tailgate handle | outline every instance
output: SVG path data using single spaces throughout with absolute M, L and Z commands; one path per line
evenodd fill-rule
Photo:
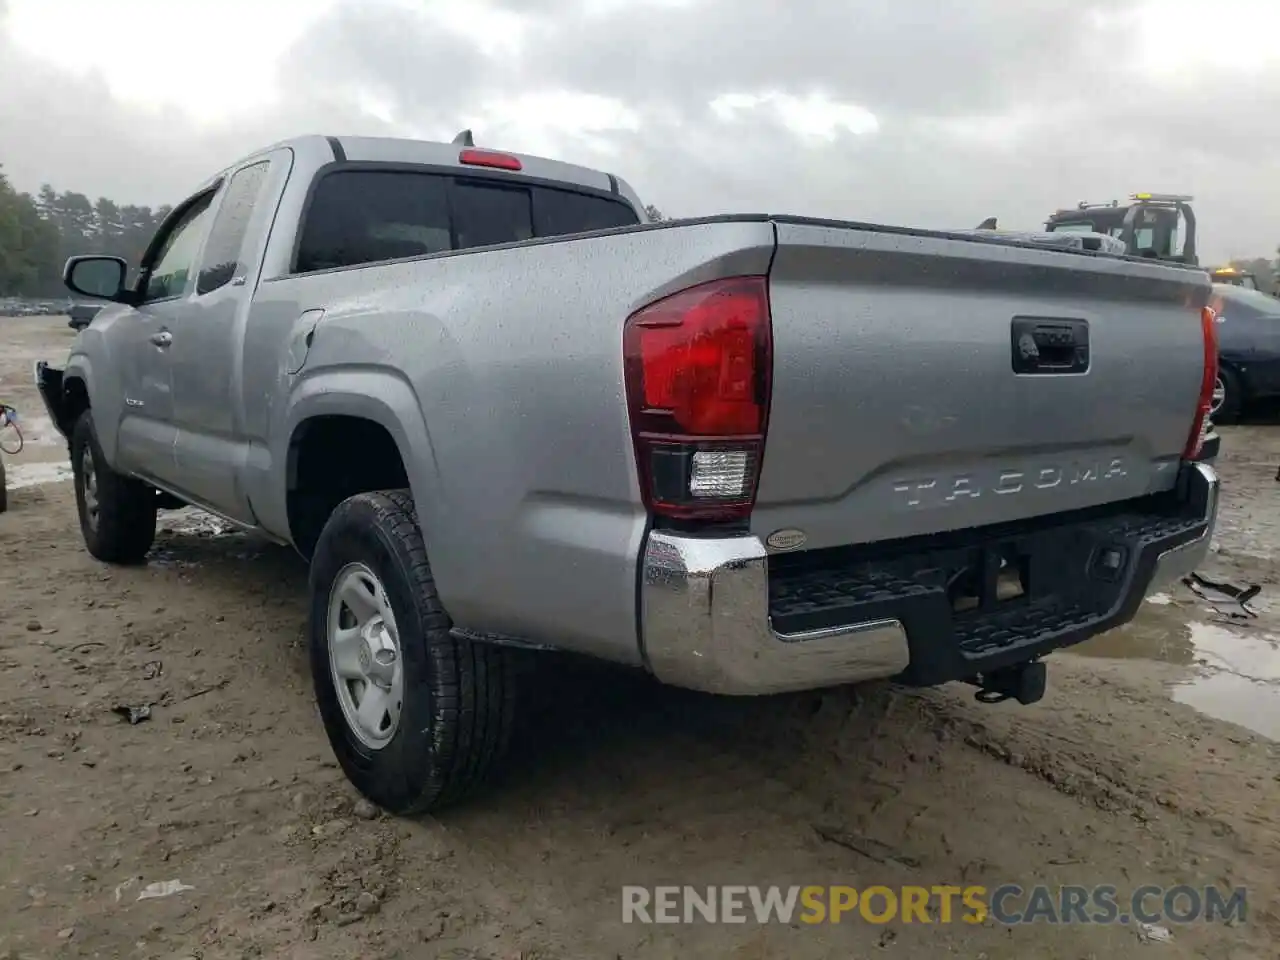
M 1087 321 L 1074 319 L 1058 319 L 1015 317 L 1011 323 L 1012 366 L 1015 373 L 1027 375 L 1038 374 L 1070 374 L 1087 372 L 1089 365 L 1089 329 Z

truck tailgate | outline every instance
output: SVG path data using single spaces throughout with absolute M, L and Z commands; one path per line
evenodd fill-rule
M 878 541 L 1019 519 L 1121 500 L 1171 488 L 1196 410 L 1204 362 L 1200 310 L 1211 291 L 1204 273 L 1175 266 L 906 231 L 897 232 L 812 221 L 777 219 L 777 250 L 769 275 L 773 336 L 772 394 L 762 471 L 751 528 L 763 539 L 780 530 L 801 530 L 807 548 Z

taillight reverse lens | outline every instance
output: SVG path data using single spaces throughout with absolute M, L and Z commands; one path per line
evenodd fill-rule
M 772 345 L 767 280 L 762 275 L 718 280 L 685 289 L 641 309 L 626 321 L 623 346 L 628 400 L 639 474 L 646 505 L 656 514 L 673 518 L 714 520 L 737 519 L 749 514 L 754 503 L 768 415 Z
M 1191 460 L 1199 456 L 1209 427 L 1214 390 L 1219 372 L 1217 326 L 1215 310 L 1207 306 L 1201 310 L 1201 323 L 1203 346 L 1203 358 L 1202 379 L 1195 416 L 1183 455 L 1184 459 Z

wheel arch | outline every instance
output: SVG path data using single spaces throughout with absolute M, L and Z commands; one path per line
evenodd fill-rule
M 112 410 L 112 404 L 103 402 L 97 372 L 90 358 L 84 354 L 76 354 L 69 361 L 62 373 L 58 400 L 57 425 L 69 442 L 77 421 L 86 410 L 93 410 L 95 433 L 104 456 L 109 464 L 115 464 L 118 444 L 119 420 L 119 409 Z
M 1249 379 L 1245 373 L 1242 363 L 1237 359 L 1230 357 L 1219 357 L 1219 368 L 1222 370 L 1228 370 L 1234 376 L 1247 396 L 1252 390 Z
M 68 439 L 80 415 L 91 408 L 90 389 L 87 376 L 78 370 L 63 374 L 58 412 L 59 421 L 57 425 Z
M 344 371 L 307 379 L 296 393 L 289 412 L 287 438 L 282 460 L 284 467 L 282 501 L 291 542 L 304 557 L 310 557 L 318 533 L 332 508 L 348 496 L 380 489 L 408 488 L 415 499 L 422 535 L 428 542 L 439 500 L 431 446 L 421 411 L 406 381 L 386 371 Z

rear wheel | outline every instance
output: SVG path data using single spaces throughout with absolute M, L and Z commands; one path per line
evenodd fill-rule
M 0 513 L 6 512 L 7 508 L 7 500 L 6 479 L 4 462 L 2 457 L 0 457 Z
M 405 490 L 358 494 L 342 502 L 328 519 L 317 542 L 311 566 L 309 647 L 315 693 L 330 743 L 345 774 L 368 799 L 392 813 L 404 815 L 434 810 L 462 801 L 486 785 L 504 758 L 511 734 L 515 702 L 515 672 L 509 650 L 455 638 L 437 594 L 411 496 Z
M 1240 417 L 1245 399 L 1243 385 L 1238 375 L 1229 367 L 1221 366 L 1214 388 L 1210 417 L 1214 423 L 1227 424 L 1233 423 Z
M 83 539 L 90 554 L 101 561 L 117 564 L 136 564 L 144 560 L 154 541 L 157 521 L 155 490 L 143 482 L 117 473 L 108 465 L 96 436 L 91 411 L 86 410 L 78 419 L 72 432 L 71 457 L 76 500 Z

